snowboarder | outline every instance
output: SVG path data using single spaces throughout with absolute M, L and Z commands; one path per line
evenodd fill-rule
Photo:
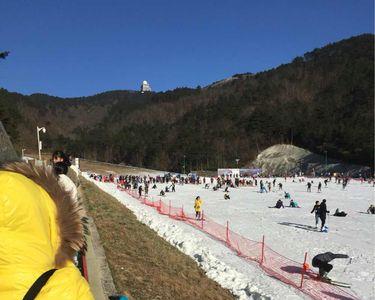
M 196 212 L 195 216 L 197 220 L 201 219 L 202 202 L 201 198 L 198 195 L 195 200 L 194 208 L 195 210 L 195 214 Z
M 326 199 L 323 199 L 322 202 L 319 207 L 318 214 L 319 212 L 319 217 L 321 221 L 321 230 L 322 232 L 325 224 L 326 218 L 326 215 L 330 212 L 327 209 L 326 203 Z
M 316 223 L 315 227 L 317 228 L 318 227 L 319 219 L 319 205 L 320 207 L 319 201 L 316 201 L 314 206 L 311 212 L 311 213 L 315 213 L 315 225 Z
M 319 278 L 322 280 L 330 281 L 330 280 L 327 276 L 327 274 L 331 271 L 333 267 L 329 262 L 336 258 L 349 258 L 349 256 L 345 254 L 335 254 L 331 252 L 325 252 L 327 253 L 322 253 L 317 255 L 312 259 L 312 263 L 313 267 L 319 268 Z
M 278 184 L 279 190 L 283 190 L 283 186 L 281 182 Z
M 322 184 L 323 183 L 319 182 L 318 187 L 318 192 L 321 192 Z
M 143 189 L 141 185 L 140 185 L 138 189 L 139 198 L 140 196 L 141 198 L 142 194 Z

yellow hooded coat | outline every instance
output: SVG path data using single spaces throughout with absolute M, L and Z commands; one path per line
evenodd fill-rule
M 84 225 L 82 221 L 82 209 L 79 203 L 70 198 L 69 193 L 61 189 L 52 170 L 44 168 L 36 168 L 26 163 L 14 163 L 6 166 L 0 171 L 0 299 L 15 300 L 21 300 L 32 285 L 41 274 L 51 269 L 57 269 L 37 296 L 36 300 L 51 299 L 57 299 L 61 300 L 70 299 L 94 299 L 86 281 L 72 262 L 72 258 L 75 252 L 85 246 L 84 233 Z

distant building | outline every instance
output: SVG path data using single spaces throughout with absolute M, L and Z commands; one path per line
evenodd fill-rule
M 144 80 L 142 83 L 141 88 L 141 93 L 147 92 L 151 92 L 151 88 L 147 81 Z

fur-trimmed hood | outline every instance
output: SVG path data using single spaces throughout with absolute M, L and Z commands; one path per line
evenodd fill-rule
M 87 218 L 85 218 L 82 206 L 77 200 L 73 199 L 70 192 L 64 190 L 58 182 L 58 178 L 54 173 L 52 167 L 36 167 L 29 163 L 17 162 L 4 165 L 0 170 L 1 171 L 7 171 L 17 173 L 26 177 L 39 186 L 46 192 L 53 201 L 56 207 L 56 226 L 57 230 L 60 241 L 60 243 L 55 254 L 55 267 L 60 268 L 65 266 L 67 260 L 71 260 L 76 252 L 83 249 L 86 249 L 86 242 L 84 234 L 87 232 Z

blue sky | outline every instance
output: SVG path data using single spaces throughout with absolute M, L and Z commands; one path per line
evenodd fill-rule
M 0 62 L 0 87 L 26 94 L 41 92 L 63 97 L 84 96 L 115 89 L 138 89 L 142 80 L 148 80 L 154 90 L 159 91 L 185 86 L 193 87 L 202 86 L 238 73 L 262 71 L 290 61 L 295 57 L 313 49 L 346 38 L 363 33 L 374 33 L 374 5 L 372 0 L 280 0 L 214 1 L 206 0 L 194 1 L 123 0 L 111 1 L 81 0 L 69 1 L 9 0 L 0 2 L 0 51 L 9 50 L 12 54 L 5 60 Z

